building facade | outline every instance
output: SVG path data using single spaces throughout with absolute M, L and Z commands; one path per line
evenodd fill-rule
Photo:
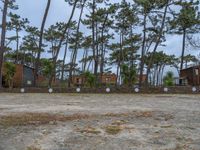
M 32 68 L 28 66 L 20 64 L 15 64 L 16 68 L 16 71 L 13 78 L 13 87 L 32 87 L 34 83 L 34 71 L 36 71 Z M 41 82 L 43 81 L 47 79 L 41 75 L 38 75 L 38 76 L 37 82 Z M 3 75 L 3 85 L 6 86 L 7 86 L 5 79 L 4 73 Z
M 111 85 L 115 85 L 117 82 L 117 78 L 116 74 L 113 73 L 113 74 L 106 73 L 101 76 L 101 75 L 98 76 L 98 80 L 101 84 L 106 85 L 110 84 Z M 75 75 L 72 77 L 72 81 L 73 85 L 78 86 L 84 86 L 86 84 L 87 80 L 85 76 L 83 75 Z
M 199 86 L 200 84 L 200 64 L 199 66 L 195 66 L 184 69 L 180 71 L 180 84 L 183 85 Z

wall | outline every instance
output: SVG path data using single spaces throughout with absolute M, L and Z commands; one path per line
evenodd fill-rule
M 117 80 L 117 79 L 116 75 L 112 74 L 111 75 L 107 74 L 109 75 L 104 74 L 102 77 L 102 83 L 105 84 L 116 84 Z
M 185 78 L 188 80 L 188 85 L 200 85 L 200 67 L 192 67 L 187 69 L 181 70 L 180 75 L 180 77 Z M 198 76 L 195 72 L 195 69 L 199 70 L 198 71 Z
M 16 87 L 21 87 L 22 85 L 23 70 L 23 66 L 21 65 L 16 65 L 16 72 L 13 79 L 13 86 Z

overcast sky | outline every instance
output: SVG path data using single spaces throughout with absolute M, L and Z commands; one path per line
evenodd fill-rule
M 40 27 L 42 18 L 44 13 L 44 8 L 45 10 L 47 0 L 36 0 L 32 1 L 28 0 L 17 0 L 17 4 L 19 5 L 19 10 L 17 10 L 17 13 L 20 14 L 21 17 L 28 18 L 31 24 L 31 25 L 35 26 Z M 47 20 L 46 27 L 47 27 L 59 21 L 66 21 L 69 17 L 71 10 L 71 9 L 68 5 L 64 0 L 52 0 L 52 2 Z M 171 35 L 167 37 L 167 42 L 166 42 L 168 50 L 169 53 L 174 54 L 174 53 L 181 54 L 177 51 L 180 51 L 181 47 L 181 45 L 180 43 L 182 40 L 180 36 L 173 35 L 172 37 Z M 77 12 L 74 18 L 79 14 Z
M 47 0 L 16 0 L 19 7 L 19 8 L 20 9 L 15 12 L 21 16 L 21 17 L 30 19 L 29 20 L 31 25 L 34 26 L 40 27 L 42 18 L 43 18 L 44 10 L 46 6 Z M 51 25 L 57 22 L 61 21 L 65 22 L 68 20 L 71 10 L 71 9 L 68 5 L 64 0 L 52 0 L 52 2 L 47 20 L 46 27 L 46 28 Z M 163 51 L 169 54 L 174 54 L 178 56 L 182 55 L 181 54 L 182 41 L 182 37 L 181 36 L 173 35 L 167 35 L 166 40 L 167 40 L 165 43 L 166 47 L 159 47 L 160 50 L 165 50 Z M 186 50 L 186 54 L 191 53 L 197 55 L 198 52 L 193 50 Z M 79 15 L 78 12 L 76 12 L 74 18 L 75 18 Z M 86 30 L 82 27 L 81 29 L 84 30 Z M 62 54 L 62 52 L 60 55 L 61 58 Z

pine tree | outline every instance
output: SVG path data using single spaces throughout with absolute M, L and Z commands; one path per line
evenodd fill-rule
M 7 22 L 7 15 L 9 7 L 11 9 L 17 9 L 16 5 L 14 5 L 15 1 L 16 0 L 6 0 L 2 1 L 3 3 L 3 8 L 2 21 L 1 25 L 2 24 L 1 36 L 0 49 L 0 88 L 2 88 L 2 70 L 4 58 L 5 47 L 5 43 L 6 33 L 7 25 L 6 20 Z
M 189 34 L 199 32 L 200 19 L 200 15 L 198 11 L 199 11 L 198 4 L 199 6 L 199 1 L 191 1 L 189 2 L 185 1 L 183 2 L 181 1 L 177 3 L 177 6 L 180 6 L 181 8 L 179 13 L 174 15 L 174 19 L 170 21 L 171 27 L 171 32 L 169 33 L 173 33 L 182 35 L 183 39 L 182 44 L 182 48 L 181 59 L 180 70 L 184 69 L 183 68 L 184 58 L 185 52 L 186 38 L 187 34 Z
M 51 0 L 48 0 L 47 3 L 45 11 L 43 18 L 41 27 L 40 32 L 39 40 L 38 49 L 37 58 L 35 66 L 34 79 L 34 85 L 36 85 L 36 83 L 38 71 L 40 58 L 43 44 L 43 34 L 45 26 L 45 25 L 49 11 L 51 3 Z
M 20 39 L 19 32 L 25 29 L 27 24 L 29 23 L 28 19 L 26 18 L 21 18 L 19 15 L 11 13 L 9 15 L 10 19 L 10 23 L 9 21 L 7 25 L 10 31 L 11 29 L 12 31 L 14 30 L 16 34 L 15 36 L 16 38 L 15 37 L 16 41 L 16 48 L 15 52 L 16 54 L 16 58 L 15 62 L 18 63 L 20 62 L 18 62 L 19 60 L 19 46 L 20 42 L 19 44 Z

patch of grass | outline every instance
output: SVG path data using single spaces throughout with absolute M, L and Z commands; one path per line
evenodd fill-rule
M 184 144 L 185 145 L 177 144 L 175 148 L 175 150 L 184 150 L 189 149 L 188 145 Z
M 107 113 L 102 116 L 109 117 L 122 117 L 129 116 L 129 113 Z
M 166 114 L 163 116 L 165 120 L 166 121 L 174 119 L 174 115 L 170 114 Z
M 162 125 L 159 127 L 164 128 L 172 128 L 174 126 L 170 125 Z
M 121 132 L 122 131 L 122 127 L 117 125 L 108 125 L 110 126 L 106 126 L 105 129 L 106 133 L 113 135 L 115 135 Z
M 29 146 L 25 149 L 28 150 L 41 150 L 41 148 L 38 148 L 34 146 Z
M 9 108 L 0 108 L 0 112 L 2 110 L 7 110 Z
M 103 117 L 127 117 L 134 116 L 138 118 L 142 117 L 147 118 L 153 117 L 153 112 L 151 111 L 132 111 L 134 112 L 119 113 L 108 113 L 103 115 Z
M 81 130 L 79 129 L 77 130 L 82 133 L 93 134 L 97 134 L 95 135 L 102 133 L 100 131 L 92 127 L 88 127 L 84 129 Z
M 142 117 L 146 118 L 153 117 L 153 112 L 151 111 L 143 111 L 139 112 L 139 111 L 135 113 L 136 117 Z
M 119 125 L 117 126 L 125 124 L 127 122 L 124 120 L 117 120 L 113 122 L 112 125 Z
M 77 120 L 86 119 L 90 117 L 89 115 L 81 114 L 66 115 L 58 114 L 39 113 L 23 113 L 21 114 L 12 115 L 4 116 L 0 117 L 0 125 L 3 125 L 4 127 L 17 126 L 37 125 L 54 124 L 56 124 L 58 122 L 63 122 Z
M 176 136 L 176 140 L 182 143 L 192 143 L 193 141 L 193 139 L 182 136 L 178 136 L 177 138 Z
M 175 118 L 173 114 L 161 114 L 163 113 L 160 114 L 156 117 L 154 118 L 157 120 L 162 120 L 167 121 L 171 120 Z

